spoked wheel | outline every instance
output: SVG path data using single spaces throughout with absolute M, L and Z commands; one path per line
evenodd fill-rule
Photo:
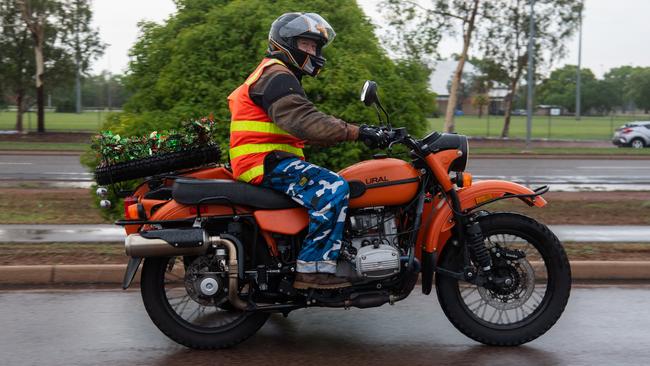
M 485 216 L 479 219 L 485 243 L 492 257 L 492 276 L 499 279 L 498 283 L 482 287 L 442 275 L 436 275 L 436 288 L 439 301 L 446 315 L 456 328 L 469 337 L 484 344 L 503 346 L 515 346 L 531 341 L 542 335 L 558 320 L 568 301 L 571 285 L 570 266 L 565 252 L 556 236 L 545 226 L 528 217 L 510 213 L 497 213 Z M 447 244 L 439 266 L 458 272 L 462 271 L 463 257 L 461 249 Z
M 237 310 L 227 301 L 226 292 L 227 283 L 222 275 L 215 271 L 213 260 L 207 257 L 197 257 L 147 258 L 142 269 L 141 290 L 144 305 L 151 319 L 160 330 L 173 340 L 190 348 L 203 349 L 216 349 L 229 347 L 239 343 L 253 335 L 268 319 L 269 314 L 263 313 L 245 312 Z

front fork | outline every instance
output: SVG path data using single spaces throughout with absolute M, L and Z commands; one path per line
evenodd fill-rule
M 489 252 L 485 245 L 482 231 L 478 219 L 481 215 L 480 211 L 478 214 L 467 215 L 462 213 L 461 208 L 460 201 L 456 191 L 452 189 L 448 194 L 451 200 L 454 218 L 456 222 L 456 236 L 459 240 L 454 244 L 461 246 L 463 250 L 463 268 L 462 272 L 455 272 L 440 268 L 436 270 L 441 274 L 451 276 L 455 278 L 479 285 L 485 284 L 486 279 L 490 277 L 492 266 L 492 260 Z M 482 270 L 483 276 L 479 276 L 472 264 L 472 259 Z

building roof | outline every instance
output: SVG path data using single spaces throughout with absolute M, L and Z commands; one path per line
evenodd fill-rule
M 439 60 L 431 67 L 434 69 L 429 78 L 429 89 L 437 94 L 437 97 L 442 100 L 448 99 L 449 95 L 449 86 L 456 68 L 458 61 L 456 60 Z M 488 91 L 489 98 L 498 99 L 505 98 L 509 91 L 507 87 L 500 83 L 493 83 L 494 87 Z M 463 70 L 463 75 L 477 74 L 479 72 L 478 68 L 469 62 L 466 61 Z
M 458 61 L 456 60 L 439 60 L 431 67 L 434 69 L 429 78 L 429 89 L 434 92 L 439 96 L 449 96 L 449 91 L 448 86 L 454 74 Z M 463 70 L 464 75 L 477 73 L 476 67 L 469 62 L 465 62 Z

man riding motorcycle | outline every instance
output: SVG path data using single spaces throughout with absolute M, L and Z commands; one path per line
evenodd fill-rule
M 232 117 L 230 131 L 230 158 L 234 176 L 241 181 L 270 188 L 288 195 L 308 210 L 309 220 L 308 232 L 297 260 L 294 288 L 336 288 L 350 286 L 346 279 L 334 276 L 344 228 L 349 196 L 348 183 L 336 173 L 305 161 L 302 149 L 305 144 L 328 146 L 339 142 L 360 140 L 371 146 L 382 146 L 387 139 L 382 130 L 369 126 L 357 126 L 318 111 L 307 98 L 301 84 L 302 75 L 316 77 L 326 62 L 321 52 L 335 37 L 334 29 L 319 15 L 314 13 L 286 13 L 275 20 L 270 29 L 267 55 L 251 75 L 228 98 Z

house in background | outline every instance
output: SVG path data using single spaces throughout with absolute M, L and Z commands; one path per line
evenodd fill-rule
M 429 89 L 437 94 L 436 100 L 439 114 L 444 115 L 447 108 L 449 98 L 451 83 L 457 64 L 457 60 L 440 60 L 433 66 L 434 70 L 431 74 L 429 80 Z M 504 99 L 508 92 L 507 87 L 495 83 L 495 86 L 488 91 L 488 96 L 489 102 L 483 113 L 498 114 L 502 114 L 504 109 Z M 479 109 L 473 105 L 471 93 L 459 93 L 458 103 L 455 109 L 463 114 L 478 115 Z M 464 68 L 462 81 L 466 81 L 480 72 L 475 66 L 466 61 Z

